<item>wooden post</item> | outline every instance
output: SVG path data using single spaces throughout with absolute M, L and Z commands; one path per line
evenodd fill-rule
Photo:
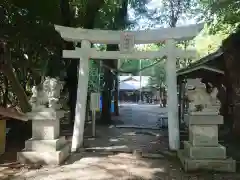
M 89 49 L 91 48 L 91 44 L 88 40 L 83 40 L 80 47 L 86 51 L 84 53 L 80 55 L 80 61 L 78 79 L 77 99 L 75 113 L 75 118 L 73 134 L 72 141 L 72 145 L 71 150 L 72 152 L 76 152 L 78 148 L 82 145 L 83 141 L 83 137 L 85 120 L 86 107 L 87 99 L 88 82 L 89 76 Z
M 6 120 L 2 119 L 0 119 L 0 155 L 4 154 L 5 153 L 6 139 Z
M 96 135 L 96 111 L 94 110 L 92 110 L 92 137 L 95 137 Z
M 177 84 L 178 86 L 178 100 L 179 104 L 178 109 L 178 117 L 180 126 L 181 128 L 181 115 L 182 109 L 180 108 L 182 108 L 181 104 L 182 106 L 182 101 L 181 97 L 182 91 L 182 82 L 181 81 Z
M 176 65 L 176 58 L 175 51 L 176 49 L 174 40 L 169 39 L 171 40 L 167 40 L 166 45 L 166 47 L 168 50 L 166 66 L 166 70 L 167 76 L 166 78 L 167 82 L 167 94 L 168 114 L 168 124 L 169 142 L 169 146 L 170 150 L 178 150 L 180 147 L 179 129 L 178 112 L 178 105 L 177 88 L 177 84 Z
M 186 84 L 185 80 L 181 82 L 181 95 L 180 93 L 181 102 L 180 107 L 181 105 L 181 111 L 180 118 L 182 124 L 184 121 L 185 107 L 185 90 Z

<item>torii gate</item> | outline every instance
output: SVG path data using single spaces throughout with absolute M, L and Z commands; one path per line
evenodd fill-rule
M 198 24 L 196 25 L 185 26 L 174 28 L 164 28 L 156 30 L 126 31 L 98 30 L 93 30 L 87 29 L 66 27 L 55 25 L 55 29 L 59 32 L 62 38 L 67 41 L 76 42 L 81 42 L 81 48 L 75 48 L 75 50 L 63 50 L 63 58 L 80 58 L 80 64 L 78 76 L 78 85 L 74 127 L 72 142 L 72 152 L 76 151 L 83 143 L 83 138 L 85 118 L 87 94 L 89 74 L 89 59 L 144 59 L 148 59 L 161 58 L 165 56 L 167 57 L 166 65 L 168 101 L 168 118 L 169 140 L 169 148 L 172 150 L 178 150 L 180 145 L 179 134 L 178 107 L 177 89 L 176 70 L 176 58 L 187 58 L 196 56 L 196 51 L 184 51 L 176 48 L 175 44 L 175 40 L 189 40 L 194 38 L 203 28 L 203 24 Z M 151 51 L 145 52 L 135 51 L 134 46 L 136 44 L 158 43 L 164 41 L 166 46 L 159 51 Z M 120 44 L 120 51 L 98 51 L 91 47 L 91 43 L 108 44 Z

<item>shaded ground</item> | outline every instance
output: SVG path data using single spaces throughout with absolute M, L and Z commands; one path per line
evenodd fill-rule
M 239 173 L 232 174 L 203 172 L 193 173 L 184 173 L 179 162 L 174 153 L 168 151 L 168 142 L 166 130 L 151 130 L 152 127 L 158 127 L 160 113 L 163 113 L 167 110 L 161 109 L 159 113 L 159 107 L 146 105 L 128 105 L 120 108 L 121 118 L 115 118 L 115 124 L 122 124 L 148 127 L 150 129 L 128 128 L 118 128 L 113 125 L 111 126 L 97 126 L 97 138 L 91 138 L 91 128 L 87 127 L 85 135 L 84 148 L 78 153 L 73 154 L 62 166 L 54 167 L 46 167 L 32 166 L 28 167 L 15 164 L 11 167 L 0 167 L 0 173 L 4 172 L 5 175 L 10 174 L 9 179 L 18 180 L 26 179 L 29 180 L 99 180 L 119 180 L 133 179 L 155 180 L 210 180 L 214 179 L 219 180 L 234 180 L 240 179 Z M 118 123 L 117 121 L 122 121 L 122 123 Z
M 158 122 L 159 117 L 157 113 L 149 113 L 150 108 L 153 112 L 153 108 L 151 106 L 145 105 L 146 109 L 144 111 L 142 106 L 135 105 L 127 105 L 120 108 L 121 117 L 115 119 L 115 124 L 120 124 L 116 121 L 123 121 L 123 124 L 130 127 L 133 125 L 136 128 L 117 128 L 120 127 L 125 127 L 122 125 L 118 125 L 114 126 L 114 125 L 108 127 L 104 126 L 97 126 L 96 131 L 97 138 L 85 138 L 84 145 L 88 150 L 92 149 L 93 151 L 95 146 L 95 150 L 107 150 L 103 148 L 107 146 L 109 150 L 117 152 L 132 152 L 135 150 L 140 150 L 145 153 L 156 153 L 161 151 L 165 151 L 167 148 L 167 141 L 163 140 L 164 136 L 162 136 L 167 134 L 158 127 L 159 120 Z M 91 127 L 90 125 L 85 134 L 87 137 L 91 136 Z M 142 129 L 143 126 L 147 129 Z M 159 110 L 158 106 L 156 110 Z
M 230 175 L 223 175 L 207 173 L 199 173 L 189 174 L 183 173 L 178 164 L 173 163 L 167 159 L 154 160 L 150 159 L 141 159 L 137 158 L 130 154 L 121 153 L 114 155 L 102 155 L 99 153 L 82 153 L 82 155 L 78 154 L 73 155 L 67 162 L 71 164 L 67 164 L 57 167 L 51 168 L 47 167 L 37 170 L 31 170 L 27 172 L 23 171 L 16 178 L 12 177 L 13 180 L 27 179 L 30 180 L 75 180 L 79 179 L 84 180 L 128 180 L 126 179 L 133 180 L 147 179 L 150 180 L 184 180 L 193 179 L 210 180 L 214 179 L 219 180 L 223 179 L 226 180 L 235 179 L 239 179 Z

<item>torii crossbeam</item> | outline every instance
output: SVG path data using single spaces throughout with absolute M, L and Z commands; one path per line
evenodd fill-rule
M 81 42 L 81 48 L 75 48 L 75 50 L 63 50 L 63 58 L 79 58 L 81 61 L 79 69 L 78 80 L 77 102 L 76 105 L 74 129 L 72 141 L 72 152 L 76 151 L 83 143 L 83 136 L 85 119 L 88 82 L 89 66 L 89 58 L 98 59 L 150 59 L 167 57 L 166 70 L 167 74 L 168 108 L 168 118 L 169 140 L 169 146 L 171 150 L 178 150 L 180 145 L 179 136 L 178 105 L 177 90 L 176 67 L 176 62 L 177 58 L 184 58 L 195 57 L 196 52 L 192 51 L 184 51 L 177 48 L 176 49 L 175 40 L 188 40 L 194 38 L 200 31 L 203 27 L 203 24 L 193 25 L 174 28 L 165 28 L 157 30 L 135 31 L 128 32 L 120 31 L 94 30 L 58 26 L 54 26 L 64 40 L 75 42 Z M 135 51 L 132 46 L 135 44 L 157 43 L 165 41 L 165 47 L 158 51 L 143 52 Z M 118 51 L 106 51 L 104 52 L 95 50 L 91 48 L 91 43 L 119 44 L 122 45 L 122 50 Z

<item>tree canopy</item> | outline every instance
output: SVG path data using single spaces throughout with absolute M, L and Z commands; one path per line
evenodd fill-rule
M 215 33 L 219 31 L 222 31 L 226 33 L 230 33 L 235 30 L 238 26 L 240 22 L 240 13 L 239 9 L 240 5 L 240 1 L 238 0 L 227 0 L 221 1 L 215 0 L 211 1 L 205 0 L 200 0 L 200 5 L 201 5 L 204 12 L 204 14 L 203 18 L 210 24 L 210 27 L 211 33 Z
M 240 20 L 240 0 L 213 1 L 203 0 L 165 0 L 161 1 L 137 0 L 57 0 L 47 0 L 35 1 L 27 0 L 2 0 L 0 4 L 1 29 L 0 34 L 0 40 L 7 44 L 8 54 L 7 64 L 9 68 L 9 72 L 4 72 L 1 68 L 0 81 L 1 85 L 0 96 L 5 98 L 1 98 L 0 104 L 6 104 L 6 98 L 9 104 L 13 104 L 18 103 L 15 94 L 20 92 L 16 92 L 12 88 L 12 82 L 17 80 L 24 91 L 16 96 L 29 95 L 32 85 L 39 83 L 43 77 L 47 75 L 54 76 L 59 76 L 63 79 L 67 77 L 68 89 L 73 89 L 72 93 L 76 95 L 76 90 L 78 60 L 62 60 L 62 49 L 70 49 L 75 48 L 73 44 L 64 42 L 54 29 L 54 24 L 76 27 L 120 30 L 129 29 L 164 27 L 174 27 L 180 24 L 195 22 L 202 20 L 209 22 L 202 33 L 193 42 L 182 42 L 181 48 L 196 47 L 200 55 L 203 56 L 215 50 L 221 45 L 221 41 L 225 38 L 238 27 Z M 99 88 L 99 72 L 103 72 L 108 67 L 116 73 L 125 72 L 131 72 L 139 75 L 139 61 L 131 60 L 121 60 L 119 63 L 121 68 L 117 70 L 117 63 L 113 64 L 103 63 L 102 70 L 99 65 L 99 61 L 91 60 L 91 64 L 89 90 L 94 91 Z M 164 61 L 158 64 L 158 60 L 141 60 L 142 75 L 150 75 L 155 76 L 156 82 L 165 81 Z M 161 44 L 150 45 L 135 47 L 141 50 L 156 50 L 161 47 Z M 191 62 L 187 60 L 180 60 L 178 66 L 186 66 Z M 95 45 L 103 51 L 110 47 L 102 45 Z M 7 73 L 13 77 L 8 83 L 5 78 Z

